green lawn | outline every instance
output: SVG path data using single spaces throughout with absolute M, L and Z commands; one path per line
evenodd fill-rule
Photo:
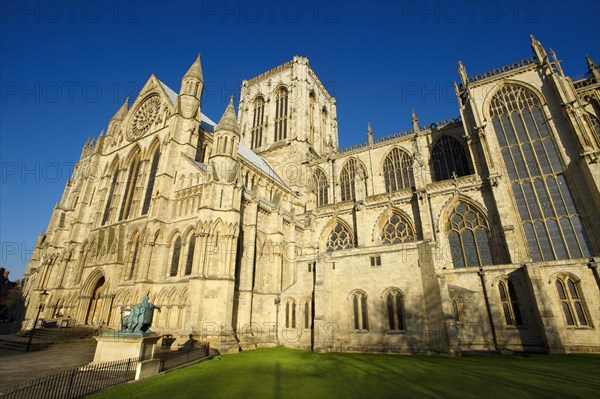
M 517 355 L 504 357 L 438 357 L 361 354 L 321 354 L 289 349 L 260 349 L 232 355 L 228 355 L 140 382 L 131 383 L 94 395 L 90 398 L 164 398 L 168 399 L 185 398 L 365 398 L 369 399 L 380 398 L 515 398 L 596 398 L 600 389 L 600 355 L 556 356 L 535 355 L 527 357 Z

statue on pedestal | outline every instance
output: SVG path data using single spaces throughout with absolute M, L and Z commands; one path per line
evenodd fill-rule
M 131 309 L 131 313 L 124 318 L 122 331 L 130 333 L 143 333 L 147 332 L 152 324 L 154 309 L 158 310 L 160 313 L 160 308 L 150 303 L 149 302 L 149 297 L 145 295 L 141 303 L 134 305 Z

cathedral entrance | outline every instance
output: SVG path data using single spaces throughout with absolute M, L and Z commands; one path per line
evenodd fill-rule
M 105 282 L 105 278 L 102 276 L 97 282 L 93 291 L 89 304 L 85 319 L 85 324 L 91 324 L 103 321 L 100 320 L 102 307 L 103 297 L 106 290 Z

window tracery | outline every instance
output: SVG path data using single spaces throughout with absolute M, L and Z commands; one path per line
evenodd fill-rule
M 323 206 L 328 204 L 328 200 L 329 186 L 327 179 L 324 172 L 320 169 L 316 169 L 314 176 L 315 190 L 317 201 L 317 206 Z
M 487 222 L 484 216 L 479 210 L 467 203 L 460 201 L 454 207 L 448 219 L 447 230 L 448 237 L 453 264 L 455 268 L 470 266 L 482 266 L 493 264 L 489 242 Z
M 492 121 L 510 181 L 530 253 L 535 261 L 588 257 L 592 251 L 586 230 L 565 174 L 565 167 L 539 100 L 529 89 L 514 85 L 506 85 L 495 94 L 490 105 Z
M 353 236 L 349 229 L 342 223 L 337 223 L 335 227 L 330 234 L 328 239 L 327 246 L 327 251 L 333 251 L 342 249 L 353 248 L 354 244 Z
M 152 159 L 150 173 L 147 186 L 142 209 L 142 215 L 146 215 L 148 213 L 152 197 L 153 190 L 154 188 L 157 171 L 158 165 L 160 158 L 160 149 L 157 147 L 153 154 Z
M 455 175 L 459 177 L 471 174 L 471 170 L 469 165 L 467 153 L 465 149 L 457 139 L 448 135 L 444 135 L 437 140 L 433 146 L 431 153 L 435 181 L 447 180 L 451 178 Z
M 559 277 L 555 280 L 555 284 L 567 325 L 574 326 L 585 326 L 589 325 L 588 321 L 587 310 L 580 288 L 580 283 L 569 276 L 565 276 L 563 277 Z
M 262 142 L 264 123 L 264 107 L 265 103 L 263 98 L 259 96 L 254 102 L 253 106 L 254 110 L 253 117 L 253 123 L 251 133 L 251 150 L 262 146 Z
M 412 161 L 408 153 L 397 148 L 393 148 L 385 159 L 383 168 L 386 191 L 391 192 L 403 189 L 414 187 L 414 180 L 412 166 Z
M 396 213 L 392 213 L 383 227 L 381 239 L 382 243 L 394 244 L 406 242 L 413 242 L 415 238 L 414 230 L 408 221 L 400 215 Z
M 276 103 L 275 130 L 274 141 L 276 142 L 287 138 L 288 116 L 288 91 L 284 88 L 280 88 L 277 92 L 275 97 Z
M 119 215 L 119 220 L 123 220 L 128 218 L 132 210 L 135 206 L 134 199 L 136 192 L 138 177 L 140 171 L 140 167 L 141 151 L 138 149 L 132 160 L 130 165 L 121 208 L 121 211 Z
M 363 190 L 366 194 L 366 173 L 363 167 L 354 159 L 350 159 L 343 168 L 340 177 L 341 200 L 346 201 L 355 200 L 356 198 L 357 190 Z

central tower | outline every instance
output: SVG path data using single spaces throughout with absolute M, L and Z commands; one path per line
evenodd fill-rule
M 252 79 L 243 81 L 239 110 L 239 118 L 242 131 L 241 142 L 263 157 L 287 184 L 296 191 L 305 191 L 309 175 L 305 162 L 337 151 L 338 145 L 338 138 L 336 108 L 336 100 L 329 94 L 308 63 L 308 58 L 295 56 L 292 60 Z

